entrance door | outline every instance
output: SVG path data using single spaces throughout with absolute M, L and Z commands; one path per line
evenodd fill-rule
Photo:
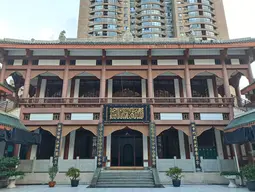
M 132 130 L 128 128 L 119 131 L 117 131 L 112 134 L 111 149 L 111 166 L 143 166 L 143 148 L 142 135 L 140 132 Z

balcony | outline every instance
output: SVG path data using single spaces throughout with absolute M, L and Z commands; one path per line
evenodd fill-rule
M 91 98 L 87 97 L 85 98 L 30 98 L 20 99 L 19 104 L 24 106 L 28 108 L 39 108 L 56 107 L 60 107 L 62 104 L 66 107 L 97 107 L 101 105 L 110 103 L 115 104 L 151 104 L 158 107 L 187 107 L 188 105 L 192 105 L 195 107 L 209 108 L 216 107 L 218 108 L 227 107 L 230 105 L 234 105 L 234 98 L 185 98 L 163 97 L 149 98 L 133 97 L 129 98 L 129 97 L 102 98 L 93 97 Z

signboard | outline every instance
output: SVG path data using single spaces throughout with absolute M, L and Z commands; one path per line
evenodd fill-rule
M 113 122 L 117 123 L 128 122 L 132 122 L 149 123 L 150 121 L 150 109 L 149 105 L 142 104 L 132 105 L 121 105 L 109 104 L 104 106 L 104 122 Z

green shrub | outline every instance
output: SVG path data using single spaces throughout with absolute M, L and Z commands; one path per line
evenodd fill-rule
M 255 164 L 249 164 L 245 166 L 241 169 L 241 173 L 243 177 L 244 176 L 248 181 L 255 181 Z
M 78 179 L 80 175 L 80 170 L 76 168 L 72 167 L 70 169 L 69 167 L 68 173 L 67 171 L 66 176 L 70 178 L 72 180 L 78 180 Z
M 11 177 L 24 176 L 24 172 L 20 171 L 17 171 L 17 168 L 20 163 L 19 159 L 16 157 L 2 157 L 4 158 L 0 158 L 0 180 L 3 179 L 7 179 Z
M 57 166 L 53 166 L 49 168 L 48 172 L 50 180 L 50 181 L 54 181 L 54 180 L 56 176 L 58 171 L 58 167 Z
M 181 169 L 177 167 L 172 167 L 174 168 L 170 168 L 166 173 L 166 175 L 170 177 L 174 180 L 179 180 L 183 177 L 182 173 L 182 169 Z
M 223 176 L 229 176 L 233 175 L 237 176 L 241 176 L 241 173 L 240 173 L 236 171 L 223 171 L 223 173 L 222 171 L 220 175 Z

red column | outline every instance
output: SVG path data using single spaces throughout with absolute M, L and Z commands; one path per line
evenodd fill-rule
M 68 83 L 68 79 L 69 81 L 68 77 L 69 71 L 69 66 L 70 60 L 66 60 L 66 64 L 64 74 L 63 84 L 62 91 L 62 98 L 66 98 L 67 97 Z
M 32 60 L 29 60 L 28 63 L 28 67 L 26 71 L 25 81 L 24 86 L 24 91 L 22 97 L 24 98 L 28 98 L 28 97 L 30 86 L 31 70 L 32 64 Z
M 6 65 L 6 61 L 4 60 L 2 64 L 1 74 L 0 79 L 0 83 L 4 83 L 5 77 Z
M 70 60 L 68 59 L 67 58 L 65 68 L 63 81 L 62 92 L 62 98 L 66 98 L 67 97 L 68 85 L 68 80 L 69 68 Z M 60 121 L 62 124 L 65 119 L 65 116 L 64 111 L 65 105 L 61 105 Z
M 222 69 L 223 76 L 224 86 L 224 92 L 226 97 L 229 98 L 231 97 L 230 88 L 229 90 L 230 85 L 229 87 L 229 82 L 227 70 L 226 66 L 225 61 L 224 59 L 221 59 Z
M 186 91 L 187 98 L 192 98 L 191 84 L 190 81 L 190 73 L 189 69 L 188 60 L 184 60 L 185 66 L 185 77 Z

